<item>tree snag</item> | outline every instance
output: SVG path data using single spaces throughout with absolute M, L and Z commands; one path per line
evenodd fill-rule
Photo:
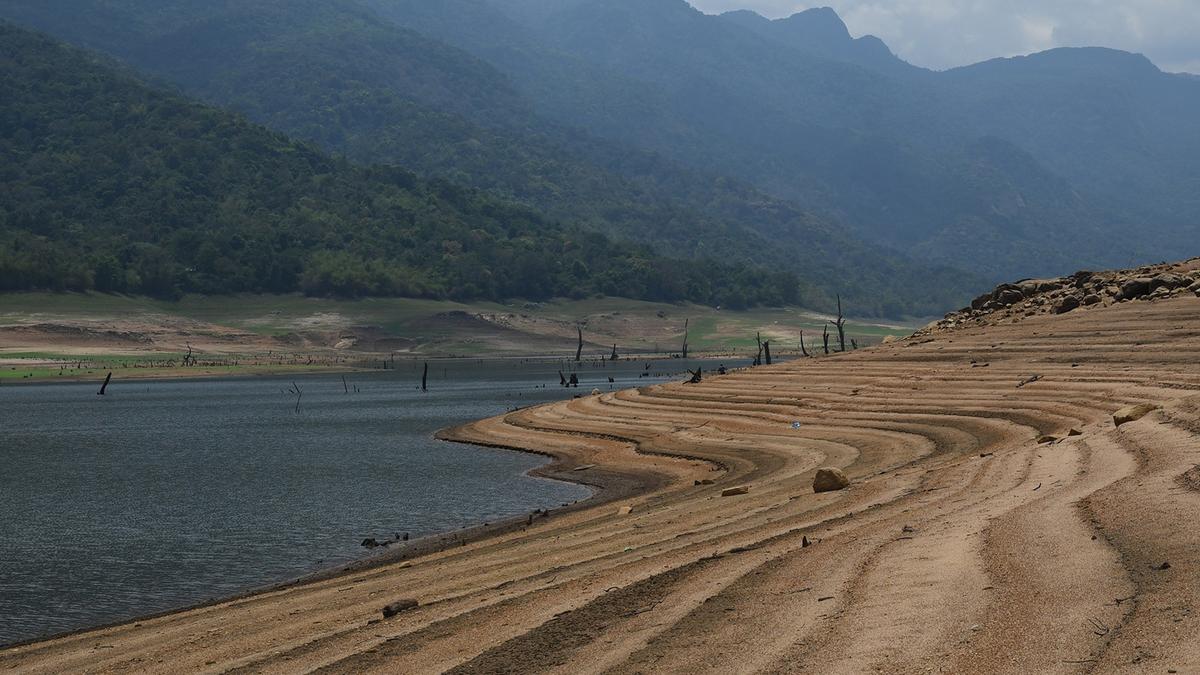
M 800 332 L 800 348 L 801 352 L 804 357 L 810 357 L 810 354 L 807 352 L 804 339 L 804 334 L 802 329 Z
M 428 362 L 425 362 L 422 376 L 421 385 L 421 389 L 423 392 L 427 392 L 427 379 L 429 367 Z
M 836 321 L 830 321 L 830 323 L 836 326 L 839 338 L 839 352 L 846 352 L 846 341 L 844 329 L 845 321 L 843 315 L 841 299 L 839 294 L 837 298 L 838 316 Z
M 685 319 L 685 329 L 683 338 L 682 351 L 682 356 L 684 359 L 688 358 L 688 353 L 689 347 L 688 343 L 689 331 L 689 325 L 690 319 Z
M 112 372 L 109 372 L 106 377 L 100 389 L 96 394 L 102 396 L 106 395 L 106 389 L 110 382 L 112 377 Z
M 575 361 L 577 362 L 581 361 L 581 355 L 583 347 L 582 331 L 581 327 L 577 326 L 578 336 L 578 340 L 577 351 L 575 357 Z
M 823 339 L 824 352 L 827 356 L 830 354 L 829 341 L 829 336 L 828 325 L 825 325 L 823 332 Z

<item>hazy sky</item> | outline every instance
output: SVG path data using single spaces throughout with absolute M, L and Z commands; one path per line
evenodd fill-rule
M 826 0 L 817 3 L 798 0 L 690 0 L 695 7 L 712 14 L 735 9 L 750 9 L 774 19 L 817 6 L 832 6 L 842 17 L 853 35 L 873 34 L 883 39 L 899 56 L 917 65 L 941 69 L 1001 56 L 1023 54 L 1060 46 L 1107 46 L 1145 54 L 1164 70 L 1200 73 L 1200 0 Z

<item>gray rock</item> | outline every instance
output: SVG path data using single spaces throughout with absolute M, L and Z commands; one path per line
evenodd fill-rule
M 1121 292 L 1118 299 L 1133 299 L 1143 297 L 1151 292 L 1151 287 L 1152 279 L 1143 277 L 1126 281 L 1122 286 Z
M 1102 302 L 1101 296 L 1094 294 L 1089 294 L 1082 299 L 1082 304 L 1086 306 L 1096 305 Z
M 1063 314 L 1071 311 L 1079 307 L 1081 303 L 1078 297 L 1071 295 L 1072 296 L 1067 296 L 1057 305 L 1054 310 L 1056 314 Z

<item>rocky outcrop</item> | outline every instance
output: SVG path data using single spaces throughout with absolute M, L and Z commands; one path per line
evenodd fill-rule
M 1081 271 L 1067 277 L 1052 279 L 1030 279 L 1000 285 L 991 291 L 974 299 L 970 306 L 949 314 L 919 331 L 917 337 L 936 331 L 995 322 L 1007 319 L 1014 321 L 1041 314 L 1059 314 L 1137 301 L 1154 301 L 1181 296 L 1200 296 L 1200 257 L 1182 263 L 1147 266 L 1136 269 L 1104 272 Z

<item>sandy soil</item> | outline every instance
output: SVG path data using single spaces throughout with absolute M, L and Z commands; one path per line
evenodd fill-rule
M 595 464 L 578 475 L 642 486 L 622 499 L 543 519 L 508 533 L 412 560 L 199 609 L 0 652 L 0 671 L 25 673 L 102 672 L 425 673 L 578 672 L 1200 672 L 1200 360 L 1200 298 L 1179 297 L 1155 302 L 1137 301 L 945 331 L 868 350 L 708 378 L 700 385 L 674 384 L 608 394 L 521 411 L 447 432 L 447 437 L 554 453 L 561 469 Z M 853 481 L 848 490 L 816 496 L 810 486 L 816 467 L 841 466 Z M 1110 414 L 1128 404 L 1149 401 L 1162 409 L 1117 430 Z M 388 602 L 412 597 L 421 607 L 384 621 L 379 610 Z M 1045 433 L 1063 436 L 1073 427 L 1083 434 L 1044 445 L 1034 440 Z M 720 497 L 723 487 L 750 485 L 748 495 Z

